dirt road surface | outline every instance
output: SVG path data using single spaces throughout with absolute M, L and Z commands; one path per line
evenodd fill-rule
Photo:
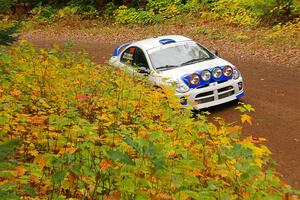
M 264 57 L 244 57 L 240 54 L 232 53 L 221 46 L 216 46 L 220 52 L 220 57 L 228 60 L 239 68 L 243 76 L 245 84 L 245 91 L 246 95 L 242 101 L 251 104 L 257 111 L 252 114 L 253 120 L 253 126 L 245 125 L 243 134 L 244 136 L 251 135 L 257 137 L 263 137 L 267 139 L 266 145 L 272 152 L 272 157 L 278 164 L 277 168 L 284 181 L 296 188 L 300 188 L 300 73 L 299 69 L 288 68 L 271 61 L 266 62 Z M 74 50 L 86 51 L 89 57 L 96 62 L 101 64 L 105 63 L 112 54 L 117 44 L 106 43 L 99 41 L 81 41 L 74 42 Z M 228 122 L 233 122 L 241 120 L 238 111 L 234 110 L 236 103 L 229 103 L 209 109 L 213 116 L 221 116 Z M 35 47 L 50 47 L 53 43 L 63 44 L 63 40 L 29 39 Z

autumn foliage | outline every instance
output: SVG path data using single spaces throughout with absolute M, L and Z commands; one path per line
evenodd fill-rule
M 242 128 L 238 126 L 231 126 L 219 118 L 214 124 L 201 115 L 195 118 L 190 117 L 190 112 L 180 108 L 179 100 L 173 96 L 173 89 L 169 88 L 156 89 L 140 77 L 133 76 L 114 68 L 97 66 L 82 55 L 73 53 L 65 49 L 54 48 L 37 52 L 27 43 L 23 41 L 7 52 L 1 52 L 0 58 L 0 199 L 64 199 L 68 198 L 79 199 L 252 199 L 281 199 L 285 193 L 292 192 L 289 187 L 282 184 L 270 165 L 269 150 L 256 139 L 250 138 L 240 139 Z M 247 114 L 243 114 L 242 120 L 248 123 L 252 121 Z M 241 106 L 241 110 L 247 113 L 247 107 Z

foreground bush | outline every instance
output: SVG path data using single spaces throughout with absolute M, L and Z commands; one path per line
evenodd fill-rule
M 208 123 L 202 115 L 198 119 L 190 118 L 190 113 L 179 108 L 179 101 L 173 95 L 173 90 L 168 88 L 156 89 L 140 78 L 129 76 L 117 69 L 97 66 L 83 56 L 54 48 L 48 51 L 42 50 L 38 53 L 25 41 L 7 53 L 1 53 L 0 60 L 0 191 L 1 199 L 38 198 L 63 199 L 67 198 L 86 199 L 99 199 L 107 197 L 118 199 L 244 199 L 280 199 L 290 188 L 281 184 L 279 179 L 268 166 L 270 153 L 267 148 L 251 138 L 240 139 L 241 127 L 229 125 L 219 119 L 219 124 Z

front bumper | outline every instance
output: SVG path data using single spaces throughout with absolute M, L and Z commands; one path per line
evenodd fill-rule
M 187 104 L 183 107 L 189 106 L 190 107 L 191 106 L 197 109 L 207 108 L 213 106 L 218 105 L 241 98 L 244 94 L 244 90 L 243 81 L 241 77 L 236 80 L 231 79 L 224 82 L 215 82 L 203 87 L 192 89 L 188 92 L 184 94 L 176 93 L 176 97 L 177 96 L 182 99 Z

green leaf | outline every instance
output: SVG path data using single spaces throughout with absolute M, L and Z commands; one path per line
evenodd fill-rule
M 161 169 L 165 168 L 165 161 L 162 159 L 155 159 L 153 163 L 156 169 Z
M 27 185 L 22 188 L 24 192 L 27 192 L 25 193 L 31 196 L 31 197 L 35 197 L 35 189 L 31 187 L 28 185 Z
M 107 152 L 108 157 L 113 160 L 113 161 L 118 162 L 118 161 L 124 164 L 133 165 L 134 165 L 134 163 L 127 154 L 121 152 L 117 150 L 115 151 L 111 150 Z
M 52 177 L 52 179 L 51 179 L 53 183 L 59 183 L 63 181 L 66 175 L 66 172 L 60 171 L 56 172 Z
M 19 200 L 20 198 L 16 193 L 15 191 L 1 191 L 0 189 L 0 194 L 1 200 Z
M 10 45 L 14 42 L 17 41 L 18 37 L 17 38 L 16 34 L 18 31 L 20 27 L 20 23 L 17 23 L 15 24 L 10 27 L 3 29 L 0 30 L 0 45 Z
M 15 183 L 10 182 L 6 183 L 0 186 L 0 191 L 6 191 L 17 186 L 17 184 Z
M 15 155 L 14 154 L 14 149 L 19 146 L 20 146 L 20 140 L 18 139 L 13 139 L 15 140 L 10 140 L 0 145 L 0 161 L 4 160 L 6 156 L 7 157 Z
M 132 138 L 128 135 L 126 135 L 124 139 L 124 140 L 128 145 L 132 147 L 138 152 L 139 148 L 137 147 L 139 147 L 138 143 L 134 142 Z
M 149 198 L 143 195 L 138 194 L 135 198 L 135 200 L 148 200 Z

